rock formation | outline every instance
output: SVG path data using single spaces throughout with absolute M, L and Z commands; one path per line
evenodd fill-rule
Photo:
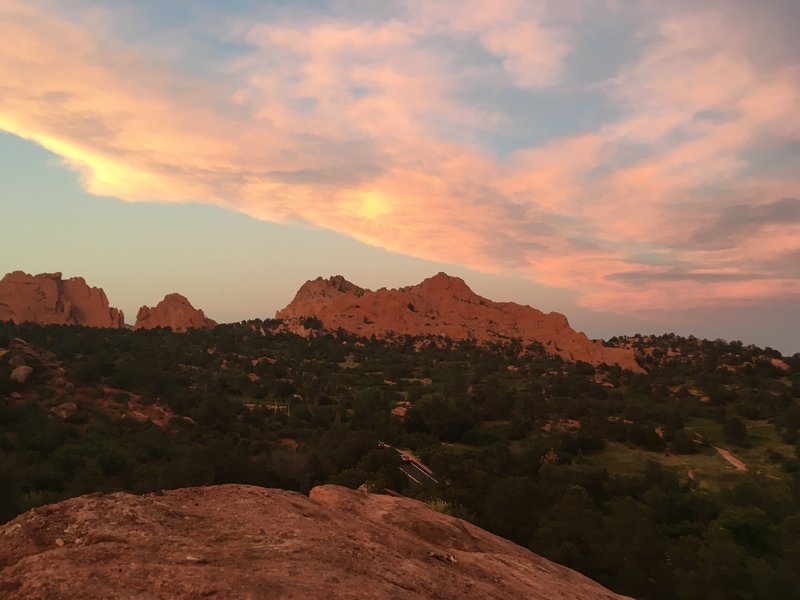
M 177 293 L 167 294 L 154 308 L 143 306 L 138 311 L 134 329 L 151 329 L 161 327 L 169 327 L 175 332 L 184 332 L 192 328 L 209 328 L 218 325 L 215 321 L 206 317 L 203 311 L 193 307 L 187 298 Z
M 13 369 L 10 374 L 10 381 L 20 384 L 25 384 L 33 373 L 33 368 L 24 364 L 23 366 L 19 366 Z
M 304 317 L 317 317 L 328 330 L 342 329 L 358 335 L 384 337 L 390 332 L 403 335 L 437 335 L 457 339 L 474 339 L 480 342 L 501 342 L 513 339 L 541 343 L 546 350 L 569 361 L 581 360 L 596 365 L 601 363 L 614 364 L 640 372 L 633 349 L 609 348 L 572 329 L 563 314 L 552 312 L 546 314 L 534 308 L 510 302 L 493 302 L 474 293 L 462 279 L 439 273 L 417 285 L 396 289 L 365 290 L 338 276 L 327 279 L 319 278 L 305 283 L 288 306 L 275 314 L 277 318 L 286 320 L 289 328 L 298 333 L 307 333 L 302 325 Z
M 369 494 L 331 485 L 314 488 L 309 497 L 292 492 L 239 485 L 226 485 L 166 491 L 141 497 L 124 493 L 88 495 L 28 511 L 0 528 L 0 590 L 6 599 L 53 598 L 247 598 L 476 599 L 622 599 L 588 578 L 463 521 L 434 511 L 420 502 L 405 498 Z
M 110 306 L 104 291 L 96 287 L 89 287 L 82 277 L 63 279 L 61 273 L 45 273 L 32 276 L 20 271 L 6 274 L 0 281 L 0 321 L 12 321 L 16 323 L 32 322 L 44 325 L 55 324 L 82 325 L 91 327 L 124 328 L 124 317 L 121 311 Z

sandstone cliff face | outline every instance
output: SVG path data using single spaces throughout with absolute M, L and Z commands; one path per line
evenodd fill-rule
M 29 275 L 20 271 L 15 271 L 4 276 L 0 283 L 0 320 L 13 321 L 17 323 L 32 322 L 44 325 L 53 324 L 81 325 L 91 327 L 120 328 L 124 327 L 124 317 L 121 311 L 110 306 L 104 291 L 100 288 L 88 286 L 82 277 L 63 279 L 61 273 L 46 273 L 35 275 Z
M 547 351 L 570 361 L 580 360 L 596 365 L 601 363 L 614 364 L 640 372 L 633 349 L 608 348 L 587 338 L 585 334 L 573 330 L 563 314 L 552 312 L 546 314 L 534 308 L 510 302 L 493 302 L 474 293 L 462 279 L 440 273 L 417 285 L 396 289 L 364 290 L 338 276 L 327 279 L 318 278 L 303 285 L 291 303 L 276 314 L 277 318 L 286 320 L 290 329 L 303 334 L 300 318 L 312 316 L 319 318 L 326 329 L 335 330 L 340 328 L 357 335 L 383 337 L 390 331 L 403 335 L 438 335 L 456 339 L 474 339 L 480 342 L 500 342 L 511 339 L 541 343 Z
M 154 307 L 142 306 L 138 311 L 134 329 L 151 329 L 159 327 L 169 327 L 175 332 L 184 332 L 192 328 L 210 328 L 218 325 L 215 321 L 206 317 L 202 310 L 194 308 L 188 300 L 180 294 L 174 293 L 165 296 L 165 298 Z
M 467 523 L 433 511 L 415 500 L 370 494 L 333 486 L 314 487 L 309 498 L 293 492 L 238 485 L 226 485 L 169 491 L 143 496 L 124 494 L 90 495 L 29 511 L 0 528 L 0 589 L 6 599 L 58 598 L 230 598 L 491 599 L 621 599 L 592 580 Z

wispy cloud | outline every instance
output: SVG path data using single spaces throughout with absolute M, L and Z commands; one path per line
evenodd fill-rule
M 80 172 L 88 191 L 134 201 L 205 201 L 272 221 L 303 220 L 391 250 L 485 270 L 518 272 L 542 283 L 577 290 L 584 307 L 623 311 L 726 305 L 800 296 L 797 271 L 778 258 L 800 253 L 800 223 L 796 215 L 800 188 L 800 52 L 791 44 L 759 46 L 757 24 L 768 18 L 769 6 L 752 19 L 752 6 L 724 10 L 714 3 L 697 12 L 687 3 L 626 13 L 632 51 L 603 83 L 573 72 L 587 29 L 600 13 L 623 8 L 607 2 L 536 4 L 526 2 L 460 3 L 398 2 L 361 15 L 323 8 L 266 9 L 256 14 L 197 12 L 178 19 L 129 7 L 123 18 L 80 1 L 62 5 L 8 0 L 0 8 L 0 128 L 44 145 Z M 603 122 L 563 136 L 564 128 L 537 118 L 535 107 L 548 102 L 560 119 L 581 122 L 593 103 L 606 107 Z M 768 166 L 755 159 L 762 150 L 784 159 Z M 157 38 L 146 38 L 147 23 L 162 24 Z M 515 133 L 515 147 L 503 147 L 509 131 Z

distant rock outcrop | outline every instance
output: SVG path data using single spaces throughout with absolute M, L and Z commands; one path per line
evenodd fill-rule
M 193 328 L 209 328 L 218 325 L 215 321 L 206 317 L 203 311 L 193 307 L 187 298 L 177 293 L 172 293 L 165 296 L 165 298 L 154 307 L 141 306 L 137 314 L 134 329 L 151 329 L 161 327 L 165 328 L 169 327 L 175 332 L 183 332 Z
M 0 321 L 12 321 L 16 323 L 32 322 L 44 325 L 53 324 L 79 325 L 106 328 L 124 328 L 124 316 L 121 310 L 109 306 L 105 292 L 100 288 L 88 286 L 82 277 L 63 279 L 61 273 L 47 273 L 32 275 L 19 271 L 6 274 L 0 281 Z
M 622 598 L 586 577 L 461 520 L 433 511 L 421 502 L 405 498 L 371 494 L 328 485 L 311 489 L 310 498 L 294 492 L 240 485 L 225 485 L 166 491 L 142 496 L 123 493 L 89 495 L 30 510 L 0 528 L 0 589 L 7 600 L 42 598 L 184 598 L 379 599 L 504 600 L 513 598 L 542 600 L 555 598 L 617 600 Z
M 583 361 L 596 365 L 601 363 L 614 364 L 636 371 L 642 370 L 636 361 L 634 349 L 609 348 L 572 329 L 563 314 L 552 312 L 546 314 L 532 307 L 509 302 L 493 302 L 474 293 L 462 279 L 439 273 L 417 285 L 396 289 L 365 290 L 337 275 L 328 279 L 318 278 L 304 284 L 289 305 L 276 313 L 276 317 L 285 320 L 289 329 L 301 334 L 309 332 L 303 324 L 309 316 L 320 320 L 325 330 L 341 329 L 358 335 L 384 337 L 390 332 L 402 335 L 436 335 L 456 339 L 474 339 L 479 342 L 501 342 L 515 339 L 542 344 L 546 351 L 570 361 Z

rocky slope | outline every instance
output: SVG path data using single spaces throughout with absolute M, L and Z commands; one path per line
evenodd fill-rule
M 90 383 L 82 382 L 51 352 L 35 346 L 20 338 L 13 338 L 4 345 L 0 342 L 0 381 L 7 372 L 12 385 L 8 400 L 13 404 L 27 404 L 47 408 L 50 415 L 61 420 L 70 420 L 78 410 L 86 414 L 102 414 L 105 418 L 128 419 L 149 423 L 166 430 L 176 417 L 170 408 L 157 402 L 145 401 L 142 396 L 128 391 L 109 387 L 99 382 Z M 192 421 L 186 417 L 177 417 L 183 421 Z
M 309 498 L 293 492 L 238 485 L 190 488 L 142 496 L 121 493 L 89 495 L 29 511 L 0 528 L 0 592 L 7 599 L 114 598 L 234 598 L 485 599 L 622 598 L 589 579 L 460 520 L 433 511 L 417 501 L 328 486 L 313 488 Z
M 163 300 L 153 307 L 142 306 L 138 311 L 134 329 L 151 329 L 159 327 L 169 327 L 175 332 L 183 332 L 192 328 L 209 328 L 218 325 L 215 321 L 206 317 L 202 310 L 194 308 L 187 298 L 177 293 L 172 293 L 165 296 Z
M 82 277 L 63 279 L 61 273 L 47 273 L 32 275 L 19 271 L 6 274 L 0 281 L 0 320 L 13 321 L 17 323 L 26 322 L 33 322 L 45 325 L 52 324 L 82 325 L 91 327 L 122 328 L 124 324 L 124 317 L 121 311 L 110 306 L 104 291 L 100 288 L 88 286 Z
M 474 293 L 462 279 L 439 273 L 417 285 L 396 289 L 365 290 L 338 276 L 327 279 L 318 278 L 303 285 L 289 305 L 275 314 L 277 318 L 286 320 L 290 329 L 298 333 L 308 333 L 302 325 L 302 318 L 312 316 L 320 319 L 326 329 L 335 330 L 339 328 L 358 335 L 384 337 L 389 331 L 403 335 L 437 335 L 457 339 L 474 339 L 481 342 L 500 342 L 511 339 L 541 343 L 547 351 L 570 361 L 580 360 L 596 365 L 601 363 L 614 364 L 637 371 L 642 371 L 635 359 L 635 350 L 623 348 L 607 348 L 570 327 L 566 317 L 558 312 L 544 313 L 532 307 L 509 302 L 493 302 Z

